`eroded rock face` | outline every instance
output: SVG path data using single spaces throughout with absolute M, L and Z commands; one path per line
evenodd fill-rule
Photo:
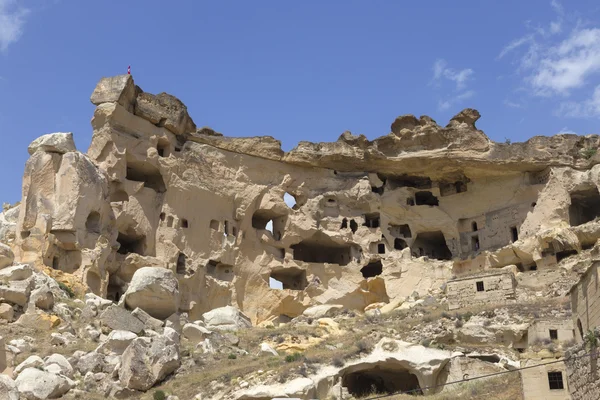
M 38 151 L 63 154 L 69 152 L 77 151 L 75 145 L 73 138 L 73 134 L 69 132 L 70 133 L 53 133 L 42 136 L 36 139 L 29 145 L 28 150 L 29 154 L 32 155 Z
M 480 116 L 476 110 L 464 109 L 443 126 L 427 116 L 402 115 L 393 122 L 390 133 L 373 140 L 345 131 L 335 143 L 301 143 L 287 154 L 273 137 L 228 138 L 209 128 L 197 129 L 182 101 L 168 94 L 153 95 L 142 91 L 129 75 L 101 79 L 91 98 L 95 106 L 92 142 L 86 155 L 55 139 L 40 138 L 25 168 L 23 195 L 11 245 L 15 260 L 72 274 L 93 293 L 132 310 L 139 308 L 160 321 L 178 313 L 186 313 L 191 322 L 214 310 L 229 306 L 241 311 L 253 325 L 282 323 L 302 315 L 327 315 L 326 307 L 387 314 L 398 308 L 410 309 L 424 298 L 442 294 L 449 279 L 510 266 L 513 274 L 556 266 L 562 257 L 592 246 L 600 236 L 598 195 L 600 157 L 592 153 L 599 143 L 598 136 L 557 135 L 549 138 L 535 137 L 522 144 L 494 143 L 475 125 Z M 141 330 L 162 328 L 160 323 L 111 308 L 110 312 L 91 305 L 89 310 L 114 329 Z M 23 303 L 18 294 L 27 288 L 11 288 L 14 304 Z M 203 336 L 188 327 L 188 334 L 198 340 Z M 133 329 L 118 321 L 123 319 L 132 321 Z M 101 317 L 106 313 L 120 318 Z

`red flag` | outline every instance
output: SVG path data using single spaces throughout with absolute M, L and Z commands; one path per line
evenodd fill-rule
M 131 74 L 131 68 L 132 67 L 128 66 L 127 73 L 130 74 Z

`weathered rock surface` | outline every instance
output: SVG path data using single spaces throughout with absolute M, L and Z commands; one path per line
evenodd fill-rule
M 0 374 L 0 397 L 6 400 L 19 400 L 19 394 L 18 390 L 17 385 L 11 378 L 6 375 Z
M 0 269 L 4 268 L 12 264 L 12 263 L 14 259 L 14 255 L 10 247 L 3 243 L 0 243 Z
M 169 343 L 167 338 L 160 336 L 153 338 L 138 338 L 133 341 L 125 351 L 122 357 L 121 366 L 119 370 L 119 379 L 122 385 L 128 388 L 138 390 L 147 390 L 170 374 L 174 372 L 180 365 L 179 349 L 177 345 Z
M 234 307 L 228 306 L 212 310 L 204 314 L 203 317 L 204 322 L 209 329 L 224 330 L 236 330 L 251 327 L 252 325 L 250 319 L 239 310 Z
M 34 368 L 27 368 L 21 372 L 15 381 L 19 392 L 22 397 L 28 400 L 42 400 L 55 398 L 59 398 L 70 390 L 71 385 L 67 379 L 59 375 Z
M 145 311 L 153 317 L 163 319 L 168 317 L 178 310 L 179 298 L 178 282 L 173 272 L 169 270 L 160 268 L 142 267 L 135 272 L 128 288 L 124 295 L 126 306 L 132 309 L 139 308 Z
M 53 133 L 42 136 L 36 139 L 29 145 L 28 150 L 29 154 L 32 155 L 38 151 L 63 154 L 69 152 L 77 151 L 75 145 L 73 138 L 73 134 L 70 132 L 68 133 Z

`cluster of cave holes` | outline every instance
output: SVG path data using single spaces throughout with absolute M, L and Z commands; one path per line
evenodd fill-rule
M 218 232 L 220 227 L 220 222 L 217 220 L 212 219 L 209 224 L 209 228 L 213 231 Z M 230 235 L 230 225 L 229 221 L 225 220 L 223 224 L 223 235 L 226 236 Z M 234 225 L 232 226 L 231 227 L 231 235 L 236 236 L 237 236 L 238 232 L 238 228 Z
M 350 394 L 356 398 L 381 394 L 391 394 L 399 392 L 408 392 L 413 395 L 422 395 L 422 391 L 416 376 L 400 366 L 392 365 L 371 365 L 361 370 L 344 374 L 342 378 L 342 386 L 346 388 Z
M 439 186 L 441 196 L 448 196 L 454 194 L 462 193 L 467 191 L 467 184 L 462 181 L 455 181 L 457 182 L 450 183 L 442 182 Z
M 304 290 L 308 284 L 306 276 L 306 271 L 300 269 L 294 268 L 288 268 L 270 272 L 269 283 L 270 288 L 275 289 Z
M 167 227 L 176 227 L 175 218 L 175 217 L 170 215 L 166 217 L 166 213 L 162 212 L 161 212 L 159 216 L 161 223 L 165 221 L 166 219 L 166 223 Z M 180 218 L 182 219 L 179 219 L 177 225 L 181 228 L 187 229 L 190 225 L 188 220 L 185 218 Z
M 600 216 L 600 194 L 596 186 L 585 190 L 581 190 L 571 193 L 570 197 L 571 199 L 571 204 L 569 208 L 569 220 L 571 226 L 577 226 L 592 221 Z
M 369 214 L 365 214 L 364 217 L 365 222 L 364 222 L 363 226 L 365 226 L 369 228 L 376 228 L 380 227 L 380 214 L 378 213 L 373 213 Z
M 344 218 L 342 221 L 341 225 L 341 229 L 348 229 L 348 226 L 351 230 L 353 234 L 354 233 L 357 231 L 358 227 L 358 225 L 354 219 L 351 219 L 349 223 L 348 222 L 347 218 Z
M 316 232 L 313 236 L 304 240 L 297 244 L 291 246 L 293 252 L 293 256 L 295 260 L 314 263 L 330 263 L 342 265 L 346 265 L 351 261 L 352 251 L 352 247 L 346 244 L 342 245 L 335 242 L 328 236 L 321 232 Z
M 166 191 L 166 187 L 162 176 L 159 170 L 151 164 L 146 162 L 134 161 L 128 160 L 126 170 L 126 179 L 132 181 L 143 182 L 145 187 L 153 190 L 158 193 L 162 193 Z

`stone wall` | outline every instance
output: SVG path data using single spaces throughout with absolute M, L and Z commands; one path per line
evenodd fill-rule
M 489 304 L 499 304 L 514 301 L 516 297 L 515 293 L 516 283 L 514 276 L 511 272 L 501 272 L 492 274 L 471 276 L 450 281 L 447 284 L 446 292 L 448 300 L 449 310 L 452 310 L 469 306 Z
M 591 329 L 600 326 L 600 291 L 599 274 L 600 262 L 595 262 L 585 273 L 577 284 L 570 290 L 573 321 L 576 332 L 576 339 L 581 342 L 586 332 Z
M 573 400 L 600 399 L 600 375 L 598 369 L 598 348 L 593 349 L 596 353 L 595 357 L 585 355 L 592 350 L 583 343 L 580 343 L 569 349 L 565 354 L 565 360 L 567 375 L 569 383 L 569 390 Z
M 574 339 L 574 335 L 573 322 L 570 320 L 538 320 L 531 325 L 528 331 L 528 344 L 531 345 L 538 341 L 549 340 L 556 340 L 560 342 L 567 342 Z M 550 330 L 556 331 L 557 338 L 555 339 L 551 338 Z
M 523 395 L 523 400 L 566 400 L 571 399 L 569 392 L 569 387 L 566 368 L 564 363 L 561 362 L 522 370 L 521 375 Z M 550 389 L 549 373 L 560 374 L 563 385 L 563 389 Z M 553 361 L 552 359 L 545 359 L 541 360 L 527 360 L 522 363 L 522 367 L 530 366 L 547 363 Z

